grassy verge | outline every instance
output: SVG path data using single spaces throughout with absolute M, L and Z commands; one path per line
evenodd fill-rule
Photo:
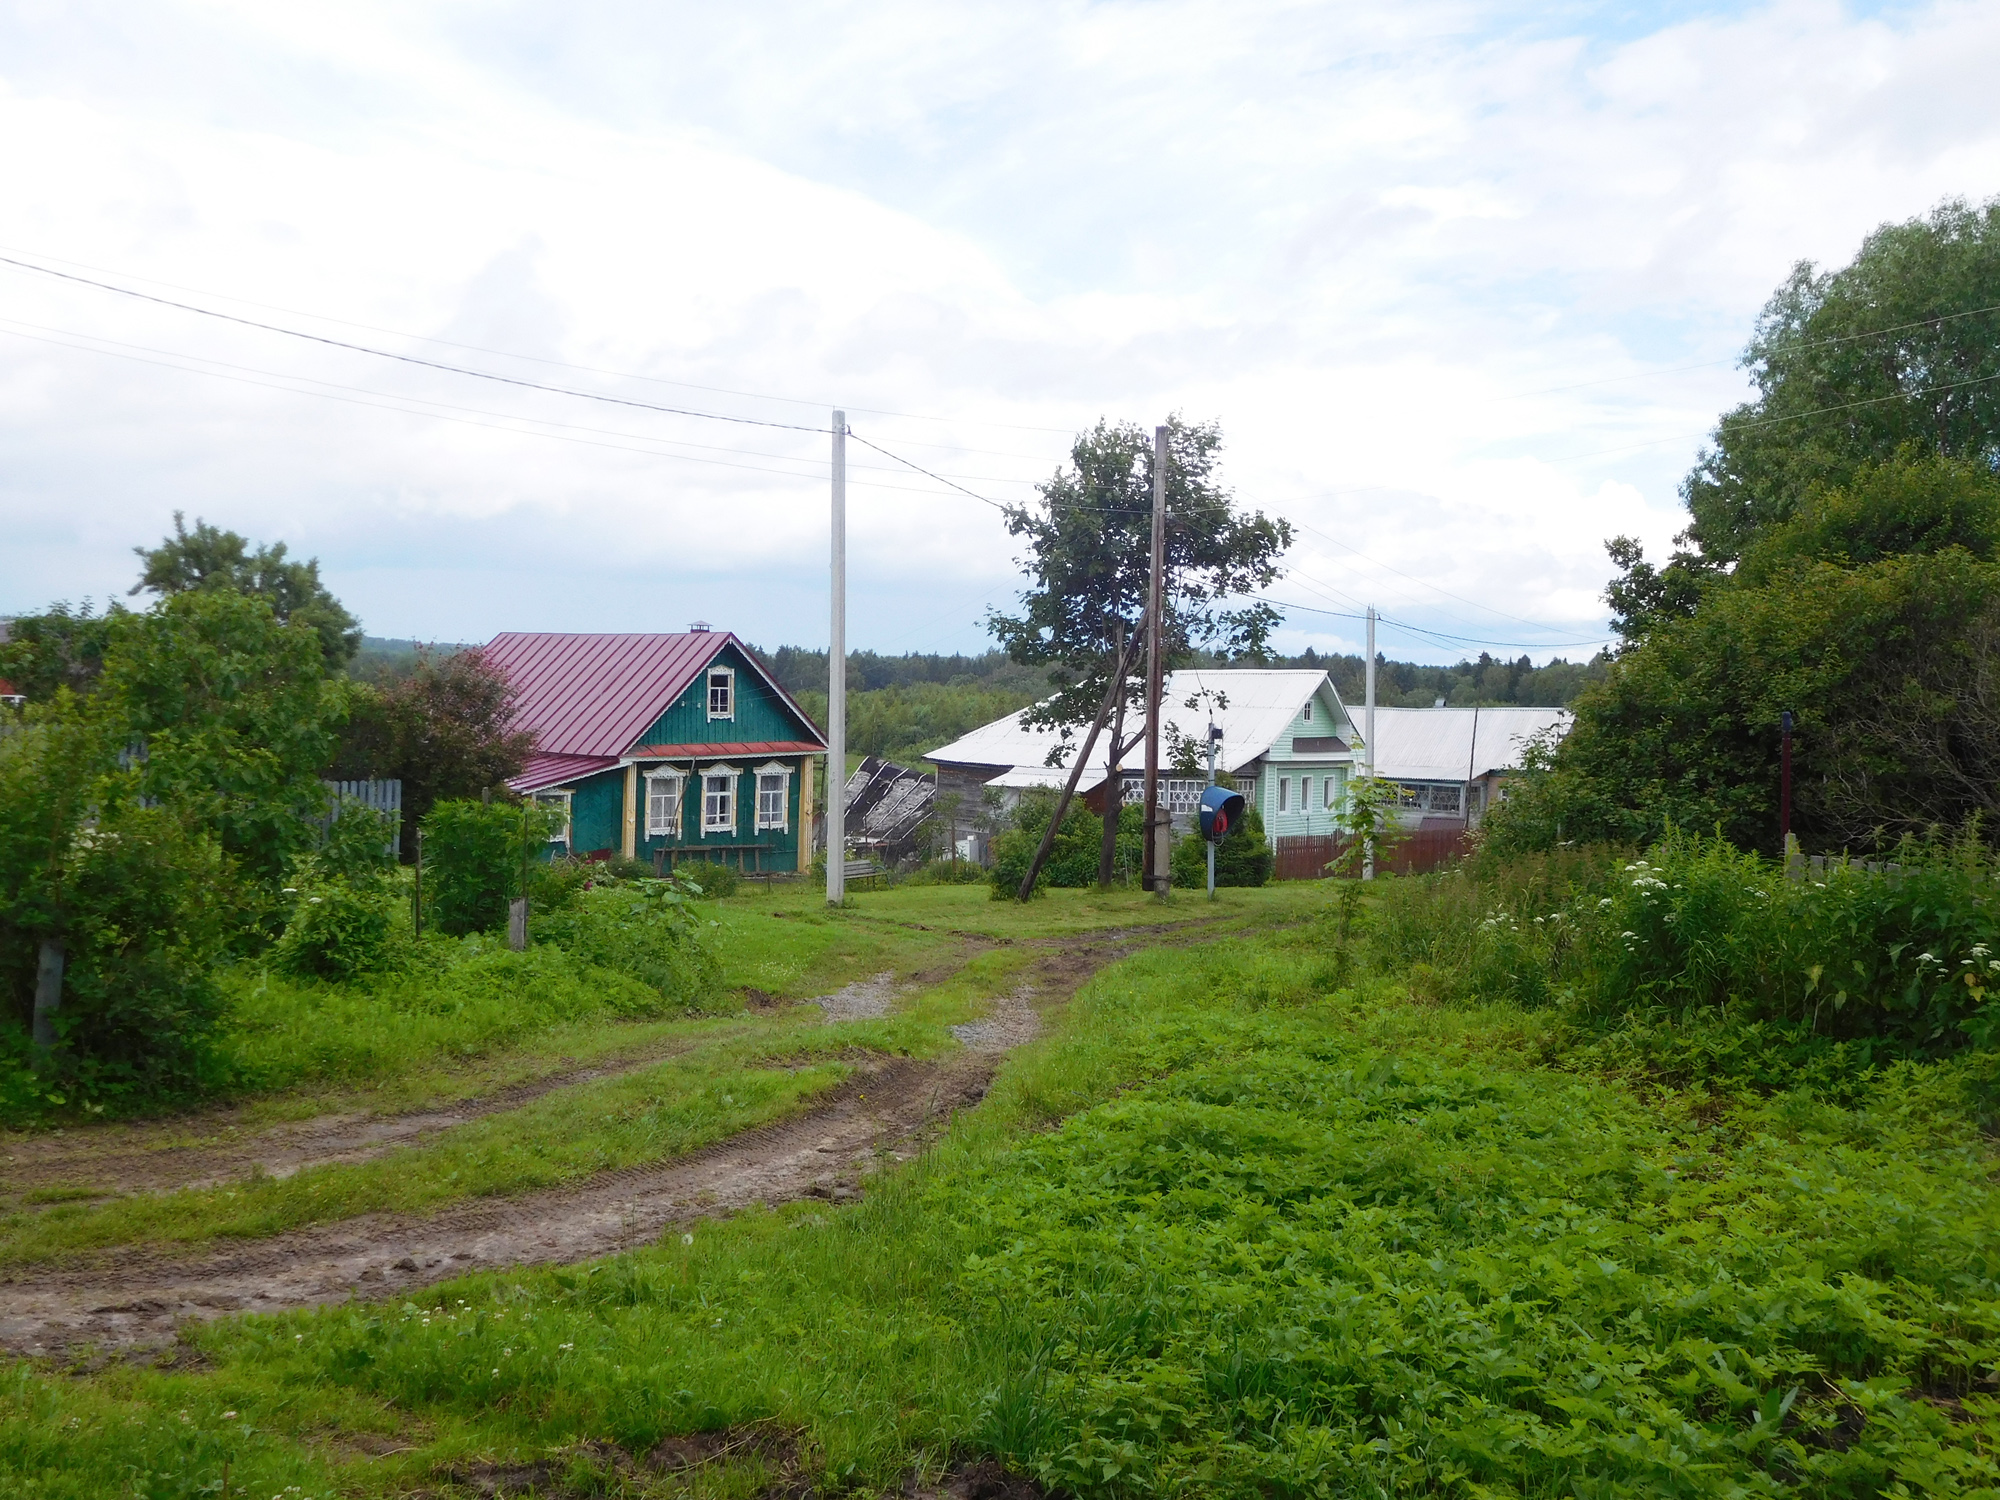
M 19 1367 L 0 1393 L 0 1477 L 46 1496 L 215 1493 L 225 1457 L 243 1493 L 398 1495 L 485 1463 L 538 1464 L 544 1493 L 750 1493 L 793 1446 L 810 1476 L 837 1492 L 881 1490 L 953 1453 L 986 1452 L 1079 1495 L 1992 1493 L 1999 1426 L 2000 1260 L 1989 1148 L 1970 1121 L 1957 1064 L 1895 1067 L 1846 1107 L 1804 1093 L 1717 1100 L 1541 1066 L 1564 1042 L 1546 1019 L 1505 1005 L 1422 1006 L 1392 979 L 1345 983 L 1313 926 L 1138 956 L 1081 991 L 1055 1034 L 1014 1057 L 989 1097 L 928 1160 L 885 1176 L 862 1204 L 750 1214 L 596 1266 L 467 1279 L 412 1303 L 238 1320 L 192 1334 L 208 1366 L 194 1373 L 124 1366 L 77 1378 Z M 673 1480 L 638 1463 L 664 1435 L 733 1427 L 767 1436 L 724 1462 Z

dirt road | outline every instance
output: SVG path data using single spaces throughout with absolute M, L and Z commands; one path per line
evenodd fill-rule
M 1004 1053 L 1036 1036 L 1044 1010 L 1061 1003 L 1097 969 L 1132 952 L 1137 934 L 1095 934 L 1075 944 L 1050 944 L 1016 991 L 991 999 L 983 1019 L 953 1028 L 965 1050 L 943 1062 L 875 1057 L 808 1111 L 680 1158 L 599 1177 L 575 1187 L 460 1204 L 426 1216 L 371 1215 L 176 1257 L 135 1248 L 102 1265 L 28 1269 L 0 1276 L 0 1347 L 19 1354 L 53 1354 L 83 1343 L 107 1348 L 169 1343 L 182 1321 L 398 1295 L 469 1271 L 579 1261 L 653 1242 L 666 1230 L 707 1216 L 815 1196 L 837 1201 L 855 1196 L 874 1166 L 922 1151 L 953 1113 L 981 1099 Z M 284 1129 L 320 1148 L 293 1150 L 298 1164 L 357 1159 L 418 1141 L 463 1120 L 526 1102 L 524 1094 L 384 1120 L 344 1117 Z M 258 1163 L 268 1171 L 269 1140 L 181 1161 L 187 1183 Z M 829 1024 L 881 1012 L 892 998 L 878 980 L 821 999 Z M 129 1181 L 156 1154 L 95 1151 L 90 1180 Z M 26 1165 L 42 1181 L 60 1172 L 65 1150 L 49 1146 Z M 535 1095 L 604 1071 L 591 1069 L 532 1087 Z

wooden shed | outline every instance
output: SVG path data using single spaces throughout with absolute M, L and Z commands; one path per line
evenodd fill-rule
M 810 869 L 814 762 L 827 748 L 819 729 L 734 634 L 700 627 L 676 634 L 501 633 L 485 648 L 486 659 L 504 673 L 516 694 L 515 725 L 537 733 L 537 750 L 510 787 L 561 809 L 565 819 L 550 852 L 598 859 L 619 853 L 670 867 L 694 859 L 725 863 L 756 874 Z

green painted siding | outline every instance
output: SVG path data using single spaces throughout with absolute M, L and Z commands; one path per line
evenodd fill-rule
M 738 767 L 735 825 L 729 833 L 703 831 L 700 776 L 685 780 L 680 835 L 646 835 L 645 772 L 657 762 L 640 762 L 638 856 L 650 861 L 663 852 L 669 865 L 702 857 L 753 871 L 796 871 L 801 838 L 800 805 L 804 757 L 751 756 L 732 759 L 727 763 Z M 757 830 L 755 802 L 756 769 L 765 764 L 783 764 L 791 769 L 788 788 L 787 828 Z M 686 771 L 685 761 L 675 767 Z
M 607 852 L 616 853 L 621 847 L 625 771 L 621 768 L 603 772 L 573 784 L 571 809 L 573 842 L 572 852 L 583 855 Z
M 707 715 L 707 673 L 706 669 L 636 742 L 642 745 L 796 741 L 816 737 L 734 647 L 726 647 L 711 664 L 735 668 L 735 716 L 727 720 L 710 720 Z

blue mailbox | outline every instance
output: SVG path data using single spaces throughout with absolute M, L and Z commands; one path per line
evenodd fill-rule
M 1241 794 L 1219 786 L 1210 786 L 1203 792 L 1199 807 L 1199 824 L 1203 839 L 1220 842 L 1241 817 L 1245 803 Z

